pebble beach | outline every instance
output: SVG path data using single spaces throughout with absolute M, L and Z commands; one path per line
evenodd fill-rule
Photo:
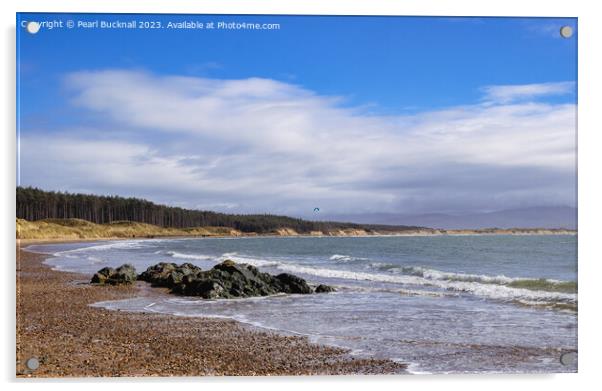
M 144 295 L 167 295 L 163 289 L 150 288 L 143 281 L 130 286 L 90 286 L 88 275 L 55 271 L 43 263 L 47 255 L 26 252 L 17 246 L 17 300 L 16 377 L 68 377 L 207 376 L 403 374 L 407 366 L 392 361 L 356 358 L 343 349 L 313 344 L 303 337 L 282 335 L 252 328 L 232 320 L 195 317 L 184 317 L 152 313 L 133 313 L 90 307 L 95 301 L 118 300 Z M 39 368 L 33 371 L 27 368 L 26 361 L 33 356 L 39 360 Z

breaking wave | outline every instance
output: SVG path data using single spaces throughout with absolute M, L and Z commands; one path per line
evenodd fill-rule
M 431 279 L 420 276 L 397 274 L 380 274 L 342 270 L 329 269 L 282 263 L 278 268 L 284 271 L 329 278 L 334 278 L 354 280 L 363 280 L 388 283 L 413 285 L 418 286 L 428 286 L 448 290 L 470 293 L 480 296 L 494 299 L 511 300 L 521 299 L 537 301 L 547 301 L 572 303 L 576 301 L 576 294 L 561 292 L 554 292 L 519 288 L 503 285 L 483 283 L 476 281 L 457 281 L 438 279 Z
M 573 305 L 577 302 L 576 283 L 566 281 L 539 279 L 513 278 L 502 275 L 494 276 L 446 272 L 422 267 L 408 267 L 378 262 L 369 264 L 370 272 L 323 267 L 312 265 L 305 265 L 288 261 L 263 259 L 235 253 L 225 253 L 218 257 L 194 254 L 185 254 L 174 252 L 167 252 L 174 258 L 207 260 L 212 259 L 218 262 L 229 259 L 239 263 L 244 263 L 259 267 L 272 267 L 283 272 L 332 279 L 359 281 L 371 281 L 390 284 L 397 284 L 422 288 L 434 288 L 441 292 L 462 292 L 486 298 L 507 301 L 535 302 L 544 305 L 566 304 Z M 335 254 L 329 258 L 337 262 L 346 263 L 360 259 L 345 255 Z
M 104 251 L 114 249 L 139 249 L 148 247 L 148 245 L 141 241 L 133 240 L 135 241 L 118 241 L 92 245 L 93 246 L 80 247 L 73 249 L 60 251 L 52 254 L 54 256 L 63 256 L 67 254 L 77 253 L 91 251 Z
M 369 265 L 378 270 L 386 270 L 395 273 L 400 273 L 406 275 L 422 277 L 428 280 L 433 280 L 465 282 L 473 282 L 485 284 L 492 284 L 503 285 L 514 288 L 520 288 L 534 290 L 539 290 L 553 292 L 576 293 L 577 289 L 577 283 L 572 281 L 563 281 L 552 279 L 547 279 L 515 278 L 502 275 L 492 276 L 486 275 L 446 272 L 427 268 L 411 266 L 409 267 L 402 267 L 397 265 L 382 263 L 373 263 Z
M 369 259 L 359 257 L 347 256 L 349 255 L 333 254 L 329 259 L 333 261 L 341 263 L 345 263 L 357 261 L 365 261 Z
M 166 254 L 169 255 L 174 258 L 192 260 L 210 260 L 216 258 L 208 255 L 196 254 L 186 254 L 173 251 L 167 251 Z

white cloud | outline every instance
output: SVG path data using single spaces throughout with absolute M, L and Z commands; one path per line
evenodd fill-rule
M 22 136 L 20 156 L 23 179 L 34 176 L 38 177 L 39 186 L 51 189 L 74 190 L 89 187 L 89 184 L 102 185 L 108 188 L 126 186 L 131 186 L 130 194 L 136 193 L 137 189 L 159 189 L 163 187 L 175 186 L 186 191 L 186 184 L 198 179 L 191 170 L 191 167 L 180 164 L 178 158 L 161 156 L 147 145 L 128 142 L 91 140 L 62 136 Z
M 491 86 L 486 91 L 490 102 L 402 116 L 375 116 L 341 105 L 341 97 L 322 96 L 299 86 L 267 79 L 222 80 L 173 76 L 161 76 L 140 72 L 112 70 L 71 74 L 66 81 L 74 93 L 73 102 L 84 109 L 108 116 L 115 129 L 112 141 L 95 141 L 67 131 L 60 137 L 23 137 L 21 150 L 23 183 L 53 188 L 126 193 L 191 207 L 206 205 L 229 211 L 265 211 L 301 214 L 318 206 L 325 212 L 340 213 L 371 211 L 416 212 L 505 207 L 535 203 L 574 204 L 575 134 L 575 105 L 520 101 L 517 97 L 532 98 L 563 90 L 557 83 L 521 86 Z M 135 131 L 136 137 L 129 139 L 123 128 Z
M 483 88 L 485 95 L 484 99 L 487 101 L 497 103 L 508 103 L 520 100 L 524 100 L 553 95 L 565 95 L 575 91 L 575 82 L 551 82 L 549 83 L 545 83 L 518 85 L 499 85 L 487 86 Z

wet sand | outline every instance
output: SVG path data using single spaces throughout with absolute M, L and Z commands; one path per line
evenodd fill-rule
M 41 262 L 48 256 L 30 253 L 17 249 L 17 377 L 157 376 L 288 375 L 381 374 L 405 373 L 405 365 L 386 360 L 359 359 L 348 355 L 345 350 L 310 343 L 306 338 L 256 330 L 231 320 L 204 318 L 190 318 L 151 313 L 125 313 L 90 307 L 93 302 L 124 299 L 140 295 L 160 295 L 165 293 L 140 282 L 133 286 L 109 287 L 87 285 L 91 276 L 53 271 Z M 25 363 L 30 357 L 37 357 L 41 365 L 34 371 L 27 370 Z

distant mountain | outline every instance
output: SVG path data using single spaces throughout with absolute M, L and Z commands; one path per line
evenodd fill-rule
M 577 229 L 577 209 L 572 207 L 530 207 L 532 208 L 511 209 L 485 213 L 478 213 L 459 215 L 454 215 L 437 213 L 427 214 L 400 214 L 384 213 L 362 214 L 342 214 L 325 216 L 328 220 L 345 221 L 361 224 L 376 224 L 420 226 L 444 229 L 466 229 L 497 228 L 554 228 Z

